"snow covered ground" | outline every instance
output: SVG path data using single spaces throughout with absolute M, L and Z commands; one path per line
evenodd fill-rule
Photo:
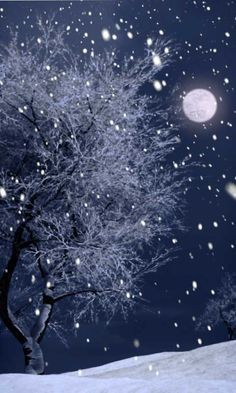
M 0 393 L 102 393 L 196 393 L 231 393 L 236 392 L 236 341 L 232 341 L 199 348 L 188 352 L 177 352 L 161 353 L 122 360 L 102 366 L 64 374 L 39 376 L 16 374 L 4 374 L 0 375 Z

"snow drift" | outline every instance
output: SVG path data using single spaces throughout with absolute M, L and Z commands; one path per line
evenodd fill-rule
M 231 393 L 236 391 L 236 341 L 232 341 L 199 348 L 188 352 L 174 352 L 162 353 L 131 358 L 107 364 L 102 366 L 64 374 L 40 376 L 17 374 L 4 374 L 0 375 L 0 392 L 3 393 L 50 393 L 79 393 L 193 393 L 223 393 L 227 392 Z

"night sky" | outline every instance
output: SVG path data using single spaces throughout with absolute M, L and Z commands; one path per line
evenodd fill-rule
M 28 1 L 22 2 L 0 2 L 0 41 L 6 43 L 9 38 L 9 25 L 14 30 L 18 29 L 23 46 L 25 36 L 35 36 L 35 16 L 56 11 L 58 24 L 66 26 L 68 42 L 82 58 L 88 56 L 93 47 L 95 53 L 114 47 L 118 49 L 120 58 L 125 55 L 142 56 L 147 39 L 162 36 L 172 39 L 174 47 L 173 63 L 159 75 L 163 90 L 158 92 L 152 89 L 151 93 L 168 97 L 176 108 L 176 120 L 180 125 L 179 133 L 181 138 L 177 155 L 182 158 L 190 154 L 192 162 L 199 163 L 188 171 L 193 179 L 186 197 L 187 202 L 184 214 L 184 223 L 188 230 L 176 235 L 179 249 L 174 260 L 147 278 L 143 290 L 143 295 L 147 299 L 146 306 L 141 306 L 126 322 L 117 317 L 108 326 L 104 323 L 92 324 L 82 323 L 76 338 L 68 326 L 68 349 L 55 336 L 45 337 L 42 344 L 47 364 L 47 373 L 57 373 L 95 366 L 128 357 L 165 351 L 182 351 L 226 340 L 227 336 L 224 326 L 208 331 L 196 332 L 193 319 L 201 314 L 208 299 L 213 296 L 225 272 L 235 272 L 236 241 L 235 236 L 236 200 L 226 192 L 225 185 L 236 182 L 236 137 L 235 126 L 236 104 L 235 97 L 236 63 L 236 4 L 234 0 L 145 0 L 99 1 L 49 2 Z M 181 111 L 183 94 L 195 88 L 210 89 L 219 103 L 216 115 L 206 124 L 190 122 Z M 10 334 L 3 332 L 0 336 L 0 372 L 23 372 L 23 357 L 20 346 Z M 100 32 L 105 28 L 109 30 L 112 38 L 108 41 L 104 41 Z M 139 340 L 140 346 L 136 348 L 133 340 Z

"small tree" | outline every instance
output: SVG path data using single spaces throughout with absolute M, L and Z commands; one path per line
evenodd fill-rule
M 236 329 L 236 284 L 235 277 L 227 273 L 222 280 L 222 284 L 218 292 L 214 299 L 210 299 L 207 304 L 204 312 L 197 322 L 196 329 L 204 328 L 208 325 L 212 326 L 216 326 L 222 323 L 224 324 L 227 330 L 228 338 L 229 340 L 233 340 Z
M 182 167 L 167 162 L 166 158 L 173 151 L 178 140 L 173 125 L 168 123 L 165 110 L 155 101 L 139 91 L 145 83 L 151 83 L 157 72 L 169 62 L 168 43 L 155 42 L 151 49 L 147 48 L 143 59 L 124 59 L 119 68 L 113 51 L 100 56 L 91 55 L 83 66 L 79 58 L 65 43 L 62 31 L 56 29 L 51 19 L 45 23 L 39 22 L 38 38 L 26 42 L 24 48 L 20 47 L 17 36 L 13 36 L 8 46 L 2 48 L 0 56 L 0 159 L 1 169 L 0 182 L 1 248 L 0 315 L 6 327 L 22 345 L 25 357 L 26 373 L 44 373 L 44 362 L 40 343 L 47 329 L 53 329 L 61 337 L 62 327 L 72 322 L 76 330 L 82 318 L 93 318 L 96 314 L 110 318 L 118 311 L 125 315 L 133 303 L 140 298 L 140 286 L 144 275 L 154 271 L 170 259 L 169 248 L 165 249 L 162 240 L 181 227 L 177 212 L 181 209 L 184 178 L 181 172 Z M 146 244 L 149 248 L 149 259 L 143 248 Z

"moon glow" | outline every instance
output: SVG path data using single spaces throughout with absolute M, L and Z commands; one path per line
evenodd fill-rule
M 217 101 L 214 95 L 209 91 L 205 89 L 195 89 L 187 93 L 183 101 L 183 110 L 185 114 L 188 119 L 194 122 L 201 123 L 208 121 L 215 115 L 217 108 Z

